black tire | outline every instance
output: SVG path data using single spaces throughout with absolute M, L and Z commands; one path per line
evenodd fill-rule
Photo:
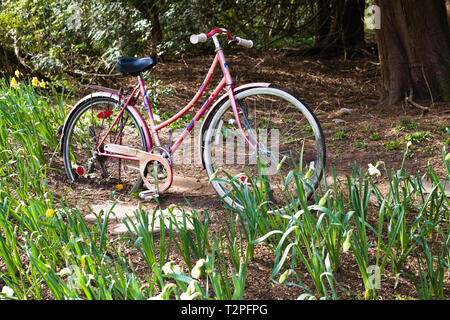
M 142 185 L 142 180 L 138 170 L 133 170 L 134 166 L 138 167 L 137 162 L 122 160 L 110 157 L 97 157 L 89 167 L 89 161 L 94 155 L 93 150 L 98 144 L 119 113 L 118 100 L 109 95 L 93 97 L 78 105 L 65 125 L 62 148 L 65 169 L 69 180 L 81 183 L 92 184 L 113 189 L 120 183 L 123 187 L 123 191 L 131 193 L 137 192 Z M 111 133 L 115 135 L 123 145 L 147 150 L 147 144 L 143 130 L 144 125 L 133 113 L 131 109 L 127 107 L 122 115 L 120 120 Z M 98 119 L 100 113 L 109 110 L 114 112 L 106 119 Z M 92 172 L 81 175 L 76 174 L 76 168 L 81 166 L 88 172 L 90 167 Z M 91 144 L 92 138 L 97 139 L 96 143 Z M 100 121 L 102 128 L 97 127 Z M 107 176 L 103 176 L 106 170 Z M 85 149 L 82 144 L 86 144 Z M 87 114 L 90 109 L 91 113 Z M 119 126 L 123 127 L 122 131 Z M 112 142 L 107 140 L 104 142 Z

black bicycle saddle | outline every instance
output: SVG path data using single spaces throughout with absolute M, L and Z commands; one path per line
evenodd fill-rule
M 149 57 L 142 58 L 128 57 L 120 57 L 117 62 L 116 66 L 117 70 L 124 74 L 129 74 L 135 76 L 144 71 L 148 70 L 153 67 L 156 63 L 156 59 Z

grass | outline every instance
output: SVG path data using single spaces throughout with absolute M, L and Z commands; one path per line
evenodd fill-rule
M 369 145 L 369 143 L 362 141 L 357 141 L 356 143 L 355 141 L 355 146 L 360 149 L 364 149 L 368 147 Z
M 109 237 L 109 217 L 114 211 L 114 207 L 98 216 L 95 223 L 86 224 L 82 212 L 87 209 L 69 205 L 65 198 L 57 198 L 47 186 L 47 172 L 51 169 L 51 159 L 57 156 L 58 139 L 54 134 L 65 118 L 64 97 L 52 89 L 40 90 L 19 79 L 20 85 L 14 89 L 6 79 L 0 81 L 0 221 L 0 286 L 4 291 L 2 298 L 24 300 L 35 299 L 82 300 L 211 299 L 243 299 L 248 285 L 247 278 L 255 258 L 255 246 L 263 245 L 271 251 L 272 270 L 266 286 L 292 286 L 298 289 L 298 299 L 338 299 L 342 297 L 357 299 L 379 299 L 387 288 L 384 280 L 387 272 L 394 274 L 397 281 L 408 280 L 416 291 L 414 299 L 447 299 L 445 274 L 450 266 L 449 241 L 450 201 L 435 171 L 429 166 L 425 175 L 410 175 L 403 170 L 411 146 L 407 145 L 400 169 L 390 172 L 380 161 L 369 171 L 354 164 L 352 173 L 340 179 L 333 168 L 329 178 L 307 200 L 308 178 L 314 171 L 304 172 L 291 160 L 291 171 L 285 176 L 281 174 L 283 181 L 294 181 L 297 188 L 283 190 L 289 210 L 283 213 L 268 214 L 269 200 L 267 185 L 262 179 L 254 180 L 249 173 L 250 188 L 230 175 L 223 182 L 231 185 L 235 198 L 245 208 L 236 210 L 229 208 L 220 223 L 220 233 L 210 229 L 214 213 L 170 207 L 165 218 L 159 206 L 152 213 L 137 209 L 133 218 L 123 219 L 129 232 L 117 237 Z M 344 254 L 356 262 L 356 277 L 364 286 L 362 293 L 348 286 L 340 275 Z M 441 158 L 447 171 L 447 180 L 450 173 L 450 159 L 444 147 Z M 136 254 L 143 262 L 137 266 L 130 260 L 130 253 Z M 417 135 L 412 132 L 410 143 L 426 138 L 427 134 Z M 382 178 L 388 183 L 388 189 L 382 192 L 378 187 Z M 431 182 L 432 190 L 424 190 L 425 177 Z M 155 237 L 153 231 L 157 221 L 160 226 L 159 236 Z M 266 168 L 258 161 L 258 170 L 262 174 Z M 402 146 L 402 141 L 395 141 L 395 150 Z M 171 253 L 175 250 L 177 254 L 176 264 Z
M 346 134 L 344 129 L 342 128 L 338 128 L 335 133 L 334 136 L 337 140 L 341 140 L 345 138 L 346 138 Z
M 369 135 L 369 140 L 372 141 L 379 141 L 381 138 L 378 132 L 376 132 Z
M 410 130 L 415 129 L 416 129 L 420 128 L 420 124 L 419 124 L 408 118 L 404 118 L 400 120 L 403 127 Z

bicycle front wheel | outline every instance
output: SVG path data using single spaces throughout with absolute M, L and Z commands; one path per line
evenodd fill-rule
M 118 119 L 117 123 L 113 126 L 114 121 L 116 120 L 121 109 L 118 100 L 110 96 L 96 96 L 79 105 L 72 116 L 66 124 L 66 133 L 62 142 L 64 163 L 67 175 L 71 181 L 96 186 L 106 187 L 112 190 L 119 189 L 129 193 L 136 192 L 142 184 L 142 179 L 139 174 L 139 162 L 110 157 L 97 155 L 97 147 L 106 135 L 104 144 L 113 143 L 143 150 L 147 150 L 147 145 L 140 120 L 136 117 L 131 109 L 127 107 Z M 103 151 L 103 144 L 99 149 Z
M 268 195 L 267 201 L 269 205 L 268 212 L 284 212 L 293 206 L 294 202 L 298 203 L 299 194 L 297 188 L 299 187 L 293 178 L 293 171 L 301 173 L 305 179 L 304 193 L 306 198 L 310 197 L 319 184 L 322 177 L 326 157 L 325 140 L 320 124 L 310 108 L 302 101 L 287 91 L 272 87 L 262 87 L 244 90 L 235 95 L 240 121 L 248 141 L 258 147 L 252 148 L 239 131 L 229 99 L 216 109 L 217 110 L 210 121 L 205 137 L 203 154 L 206 170 L 209 177 L 215 177 L 211 183 L 218 195 L 231 206 L 243 208 L 242 203 L 236 199 L 233 189 L 229 181 L 231 176 L 239 183 L 245 183 L 251 189 L 255 186 L 262 186 L 258 181 L 264 181 Z M 251 181 L 256 182 L 251 187 Z M 306 174 L 310 170 L 310 177 Z

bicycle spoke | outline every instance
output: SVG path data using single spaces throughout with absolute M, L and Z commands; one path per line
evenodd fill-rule
M 248 146 L 238 131 L 231 108 L 226 106 L 220 108 L 211 125 L 211 131 L 220 130 L 220 134 L 211 135 L 212 139 L 205 150 L 205 156 L 224 170 L 234 176 L 239 176 L 248 172 L 254 179 L 264 181 L 266 190 L 271 190 L 267 195 L 275 207 L 284 206 L 286 200 L 282 193 L 286 190 L 294 190 L 296 186 L 293 180 L 286 186 L 284 180 L 277 170 L 278 166 L 285 177 L 292 168 L 290 160 L 285 162 L 280 166 L 281 160 L 286 157 L 295 161 L 296 165 L 302 168 L 308 168 L 322 157 L 322 148 L 323 140 L 316 140 L 316 135 L 308 131 L 311 126 L 303 112 L 310 112 L 302 103 L 286 93 L 269 88 L 247 90 L 255 94 L 248 94 L 237 95 L 237 100 L 240 107 L 240 118 L 248 138 L 257 141 L 258 148 L 254 149 Z M 232 204 L 232 189 L 226 184 L 213 181 L 213 185 L 217 192 Z M 257 158 L 263 166 L 265 173 L 258 171 Z M 216 175 L 221 179 L 227 180 L 226 175 L 220 172 Z M 207 167 L 208 174 L 212 174 L 211 167 Z M 291 104 L 291 101 L 298 101 L 296 105 Z M 311 180 L 312 185 L 317 186 L 315 181 Z M 318 167 L 320 175 L 322 166 Z M 303 159 L 301 163 L 297 163 L 299 159 Z
M 116 143 L 137 149 L 146 149 L 144 137 L 131 113 L 126 108 L 117 120 L 120 111 L 114 106 L 118 103 L 114 98 L 108 97 L 95 98 L 80 106 L 68 127 L 68 133 L 63 142 L 65 168 L 69 176 L 73 181 L 76 177 L 78 182 L 97 183 L 102 186 L 109 186 L 113 189 L 115 185 L 122 184 L 125 191 L 137 190 L 142 183 L 137 162 L 100 155 L 95 148 L 100 147 L 100 152 L 104 148 L 98 144 L 104 139 L 110 143 Z M 117 118 L 116 126 L 111 127 Z

